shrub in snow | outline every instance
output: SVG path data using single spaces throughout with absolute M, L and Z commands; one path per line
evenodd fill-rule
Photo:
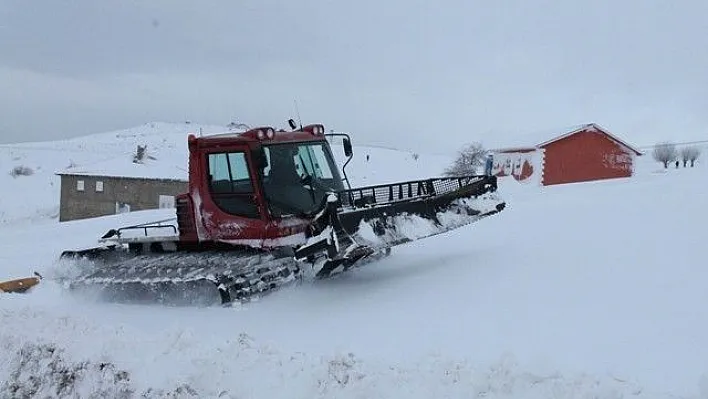
M 346 385 L 353 381 L 359 381 L 364 378 L 364 374 L 356 369 L 357 363 L 356 359 L 352 353 L 345 356 L 338 356 L 328 361 L 328 374 L 329 378 L 341 386 Z
M 14 177 L 23 176 L 29 176 L 33 174 L 34 173 L 33 169 L 30 168 L 25 166 L 16 166 L 11 170 L 10 174 Z
M 9 345 L 3 346 L 3 353 L 9 357 L 9 374 L 5 381 L 0 382 L 0 397 L 24 398 L 28 397 L 75 398 L 79 397 L 94 398 L 132 398 L 136 397 L 153 398 L 198 398 L 204 396 L 187 384 L 181 384 L 169 390 L 149 388 L 142 392 L 138 392 L 128 372 L 117 368 L 113 363 L 88 361 L 72 362 L 68 360 L 63 350 L 51 344 L 27 343 L 18 348 L 14 355 L 10 353 Z
M 228 129 L 231 130 L 237 129 L 240 130 L 249 130 L 250 128 L 248 124 L 236 122 L 231 121 L 227 126 Z
M 118 370 L 111 363 L 94 363 L 86 362 L 70 363 L 65 360 L 63 351 L 50 344 L 43 344 L 27 343 L 18 349 L 18 353 L 12 358 L 13 363 L 10 369 L 9 378 L 0 385 L 0 391 L 8 393 L 12 397 L 54 397 L 58 398 L 87 396 L 88 397 L 104 397 L 125 398 L 132 397 L 134 392 L 129 385 L 129 376 L 127 372 Z
M 653 152 L 653 158 L 664 165 L 664 168 L 668 168 L 668 164 L 677 160 L 677 156 L 678 156 L 676 148 L 674 144 L 669 142 L 663 142 L 655 145 Z
M 699 157 L 701 152 L 699 148 L 695 146 L 689 146 L 682 148 L 680 155 L 683 162 L 684 169 L 690 161 L 690 167 L 694 167 L 695 162 Z
M 484 164 L 485 156 L 486 152 L 480 143 L 473 143 L 466 146 L 458 152 L 457 156 L 452 165 L 445 170 L 444 174 L 447 176 L 459 176 L 464 175 L 477 174 L 478 169 Z

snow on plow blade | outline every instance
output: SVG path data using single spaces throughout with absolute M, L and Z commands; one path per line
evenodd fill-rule
M 313 236 L 308 243 L 296 251 L 296 258 L 302 259 L 326 252 L 326 259 L 317 273 L 317 277 L 326 277 L 347 269 L 357 261 L 395 246 L 447 232 L 465 226 L 502 211 L 507 204 L 496 195 L 497 181 L 496 176 L 463 176 L 459 177 L 438 178 L 345 190 L 332 197 L 313 222 Z

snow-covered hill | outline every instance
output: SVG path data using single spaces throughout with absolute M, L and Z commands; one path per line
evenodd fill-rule
M 169 162 L 186 151 L 186 135 L 201 128 L 203 132 L 215 132 L 227 130 L 227 127 L 186 124 L 157 123 L 149 123 L 141 126 L 119 131 L 103 133 L 66 140 L 0 145 L 0 185 L 13 194 L 0 196 L 0 224 L 26 220 L 34 220 L 58 217 L 60 180 L 56 173 L 71 167 L 86 167 L 109 160 L 124 161 L 128 168 L 138 145 L 147 145 L 148 152 L 158 158 L 159 162 Z M 31 175 L 13 173 L 17 168 L 27 170 Z
M 96 134 L 72 139 L 46 142 L 0 145 L 0 184 L 4 191 L 13 194 L 0 196 L 0 224 L 14 223 L 19 221 L 57 219 L 58 215 L 60 180 L 56 173 L 70 168 L 78 171 L 99 170 L 109 164 L 114 169 L 124 167 L 127 173 L 144 176 L 150 176 L 161 172 L 163 177 L 187 177 L 187 134 L 192 133 L 208 134 L 229 131 L 229 127 L 188 123 L 153 122 L 123 130 Z M 427 177 L 426 173 L 440 174 L 449 163 L 451 157 L 421 154 L 417 160 L 413 153 L 394 149 L 357 146 L 354 133 L 355 156 L 347 169 L 353 184 L 373 184 L 393 180 L 402 180 L 420 177 Z M 138 145 L 147 146 L 147 153 L 156 159 L 138 167 L 131 161 Z M 333 149 L 341 165 L 344 161 L 342 148 L 335 145 Z M 165 176 L 165 170 L 173 171 L 174 175 Z M 25 176 L 24 171 L 32 174 Z

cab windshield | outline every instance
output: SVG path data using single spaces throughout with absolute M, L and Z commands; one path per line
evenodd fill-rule
M 271 212 L 276 216 L 308 214 L 317 210 L 328 192 L 344 190 L 343 183 L 328 145 L 323 143 L 299 143 L 277 144 L 264 146 L 264 152 L 267 162 L 262 171 L 263 186 Z

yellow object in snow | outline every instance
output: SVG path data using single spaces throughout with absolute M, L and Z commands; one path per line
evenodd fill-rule
M 23 278 L 0 282 L 0 293 L 25 293 L 31 288 L 38 284 L 42 278 L 42 276 L 35 272 L 35 277 L 31 277 Z

